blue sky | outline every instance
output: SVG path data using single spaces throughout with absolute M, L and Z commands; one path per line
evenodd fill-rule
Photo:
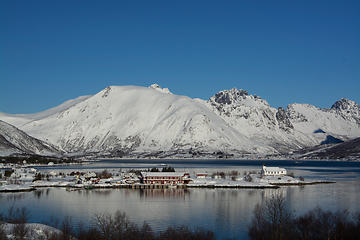
M 320 1 L 316 0 L 258 1 L 222 1 L 200 0 L 142 1 L 78 0 L 74 1 L 0 0 L 0 111 L 8 113 L 29 113 L 40 112 L 82 95 L 95 94 L 110 85 L 127 85 L 148 86 L 155 83 L 168 88 L 175 94 L 184 95 L 194 98 L 208 99 L 219 91 L 233 88 L 244 89 L 267 100 L 272 107 L 285 107 L 292 103 L 308 103 L 321 108 L 331 107 L 334 102 L 344 97 L 360 103 L 360 1 Z

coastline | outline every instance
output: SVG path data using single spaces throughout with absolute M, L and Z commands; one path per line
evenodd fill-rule
M 283 182 L 279 183 L 273 182 L 266 184 L 231 184 L 211 183 L 207 184 L 201 183 L 180 184 L 175 186 L 150 184 L 95 184 L 91 185 L 75 184 L 65 184 L 63 183 L 59 184 L 55 183 L 51 184 L 31 184 L 27 186 L 19 187 L 19 185 L 11 184 L 4 188 L 0 187 L 0 193 L 21 192 L 27 192 L 34 191 L 38 188 L 60 188 L 80 190 L 84 190 L 88 191 L 92 189 L 157 189 L 161 189 L 172 188 L 176 189 L 193 188 L 215 188 L 250 189 L 260 189 L 275 188 L 297 186 L 301 186 L 323 184 L 333 184 L 337 182 L 331 181 L 313 181 L 311 182 L 295 182 L 289 183 Z

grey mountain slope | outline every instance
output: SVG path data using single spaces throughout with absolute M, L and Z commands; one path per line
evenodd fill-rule
M 333 159 L 338 158 L 347 158 L 352 156 L 355 157 L 360 157 L 360 138 L 356 138 L 342 143 L 331 144 L 319 145 L 314 147 L 306 148 L 296 152 L 296 154 L 300 155 L 300 157 L 309 156 L 322 158 L 329 157 Z
M 30 136 L 24 132 L 9 124 L 0 120 L 0 153 L 8 153 L 3 155 L 8 155 L 14 153 L 30 154 L 49 155 L 57 155 L 61 152 L 55 148 L 55 147 L 40 140 Z

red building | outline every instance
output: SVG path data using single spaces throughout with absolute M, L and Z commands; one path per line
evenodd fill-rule
M 152 184 L 167 185 L 188 184 L 190 180 L 190 178 L 189 173 L 181 172 L 182 173 L 172 172 L 142 172 L 143 183 L 146 184 Z

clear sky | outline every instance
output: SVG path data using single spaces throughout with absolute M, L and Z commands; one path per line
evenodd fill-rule
M 125 85 L 148 86 L 155 83 L 168 88 L 175 94 L 184 95 L 194 98 L 208 99 L 219 91 L 234 88 L 248 90 L 249 94 L 257 95 L 268 101 L 272 107 L 284 107 L 294 102 L 311 104 L 321 108 L 331 107 L 334 102 L 344 97 L 360 103 L 360 1 L 296 0 L 277 1 L 237 0 L 190 0 L 146 0 L 142 1 L 84 0 L 0 0 L 0 111 L 8 113 L 31 113 L 40 112 L 82 95 L 92 95 L 111 85 Z

